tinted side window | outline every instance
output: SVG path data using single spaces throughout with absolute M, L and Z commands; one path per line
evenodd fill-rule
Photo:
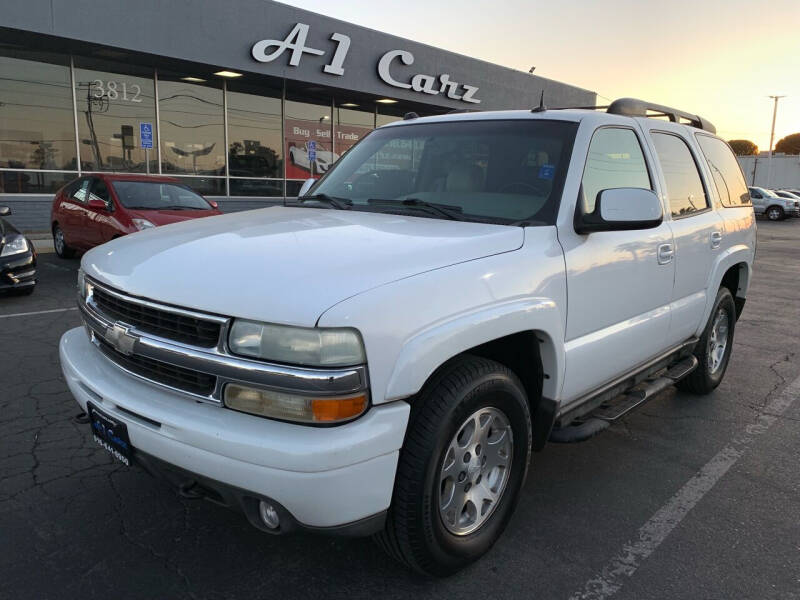
M 740 167 L 733 153 L 726 143 L 719 139 L 704 135 L 697 135 L 697 140 L 708 163 L 714 179 L 719 195 L 724 206 L 733 207 L 751 204 L 750 195 Z
M 673 217 L 685 216 L 708 208 L 709 204 L 702 181 L 696 164 L 688 146 L 681 138 L 675 135 L 655 132 L 652 136 L 656 151 L 666 182 L 666 189 Z
M 87 201 L 87 194 L 90 181 L 89 179 L 81 180 L 79 186 L 75 189 L 71 195 L 71 198 L 79 202 L 84 203 Z
M 617 188 L 634 188 L 653 189 L 641 147 L 633 130 L 622 128 L 601 128 L 594 133 L 590 146 L 582 181 L 584 209 L 587 213 L 593 211 L 598 193 L 603 190 Z

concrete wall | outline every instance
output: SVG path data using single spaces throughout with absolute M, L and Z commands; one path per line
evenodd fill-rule
M 0 195 L 0 205 L 11 207 L 12 215 L 8 219 L 15 227 L 27 233 L 38 232 L 46 232 L 50 230 L 49 218 L 53 196 L 25 195 L 19 195 L 15 196 L 9 195 L 4 196 Z M 234 197 L 230 198 L 214 198 L 219 204 L 220 209 L 225 213 L 261 208 L 278 204 L 283 204 L 284 198 L 271 198 Z
M 776 155 L 772 157 L 771 176 L 770 175 L 770 161 L 768 156 L 743 156 L 737 157 L 748 185 L 774 189 L 800 189 L 800 155 Z

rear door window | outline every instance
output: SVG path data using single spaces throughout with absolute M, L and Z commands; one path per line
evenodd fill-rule
M 90 179 L 87 178 L 80 181 L 80 183 L 78 186 L 73 192 L 70 197 L 74 200 L 81 203 L 86 203 L 88 195 L 88 190 L 90 182 Z
M 677 218 L 691 215 L 705 210 L 710 207 L 703 183 L 693 156 L 686 142 L 678 136 L 670 133 L 652 132 L 652 137 L 656 151 L 664 176 L 672 216 Z
M 727 207 L 733 207 L 751 205 L 751 201 L 747 186 L 739 164 L 729 146 L 721 140 L 707 135 L 697 135 L 696 137 L 706 160 L 712 173 L 717 191 L 723 205 Z
M 98 199 L 104 202 L 107 206 L 110 205 L 110 196 L 108 188 L 105 182 L 101 179 L 94 179 L 91 188 L 89 195 L 89 199 Z

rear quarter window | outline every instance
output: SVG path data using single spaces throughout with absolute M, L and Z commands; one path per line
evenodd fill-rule
M 706 135 L 696 135 L 700 147 L 711 171 L 718 194 L 723 205 L 729 207 L 750 206 L 751 202 L 749 191 L 740 167 L 730 147 L 720 139 Z

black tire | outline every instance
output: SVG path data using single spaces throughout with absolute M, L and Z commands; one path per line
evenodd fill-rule
M 441 577 L 454 573 L 476 560 L 489 550 L 502 533 L 512 515 L 528 470 L 531 452 L 532 430 L 528 402 L 522 383 L 508 368 L 492 360 L 467 355 L 452 361 L 435 374 L 412 403 L 410 421 L 398 465 L 392 502 L 384 531 L 376 535 L 376 541 L 389 555 L 422 573 Z M 495 408 L 507 417 L 513 440 L 508 478 L 496 504 L 475 531 L 462 535 L 451 533 L 444 524 L 439 509 L 440 470 L 451 441 L 468 418 L 483 408 Z
M 69 259 L 75 257 L 75 250 L 67 245 L 63 232 L 57 224 L 53 226 L 52 234 L 53 232 L 54 250 L 58 256 L 63 259 Z M 59 244 L 59 237 L 60 236 L 61 241 Z
M 766 215 L 769 220 L 774 221 L 785 220 L 786 216 L 783 208 L 779 206 L 769 206 L 765 212 Z
M 695 394 L 702 395 L 708 394 L 716 388 L 722 380 L 728 365 L 733 345 L 736 316 L 736 310 L 733 296 L 727 287 L 721 287 L 717 294 L 716 299 L 705 328 L 695 349 L 694 354 L 698 360 L 698 366 L 691 374 L 677 383 L 679 389 Z M 726 311 L 727 325 L 727 331 L 726 346 L 719 366 L 714 371 L 712 361 L 709 355 L 709 347 L 713 326 L 718 315 L 721 310 Z

